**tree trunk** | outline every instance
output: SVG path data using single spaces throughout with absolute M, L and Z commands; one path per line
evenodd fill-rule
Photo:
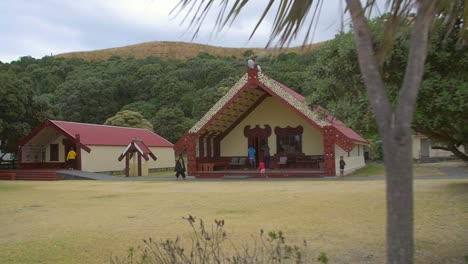
M 387 131 L 384 136 L 383 145 L 385 166 L 387 201 L 387 224 L 386 228 L 387 242 L 387 263 L 392 264 L 413 263 L 414 240 L 413 235 L 413 175 L 412 152 L 412 142 L 410 133 L 405 135 L 397 136 L 394 131 Z
M 439 149 L 448 151 L 452 152 L 455 156 L 464 161 L 468 162 L 468 155 L 467 155 L 462 152 L 458 150 L 457 146 L 453 144 L 449 144 L 447 147 L 439 146 L 435 146 L 431 148 L 434 149 Z
M 360 67 L 370 102 L 374 111 L 381 136 L 383 140 L 383 146 L 386 176 L 387 220 L 387 264 L 410 264 L 414 262 L 413 214 L 413 179 L 412 156 L 411 124 L 415 108 L 418 91 L 421 84 L 427 51 L 429 27 L 433 18 L 434 4 L 431 0 L 419 0 L 418 13 L 414 22 L 408 61 L 402 86 L 399 93 L 396 107 L 394 112 L 387 96 L 374 50 L 372 39 L 367 21 L 360 0 L 347 0 L 348 7 L 351 14 Z

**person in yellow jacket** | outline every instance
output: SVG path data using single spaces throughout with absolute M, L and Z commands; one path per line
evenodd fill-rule
M 76 158 L 77 154 L 74 150 L 74 148 L 71 148 L 68 153 L 66 159 L 70 170 L 74 170 L 75 168 L 76 162 Z

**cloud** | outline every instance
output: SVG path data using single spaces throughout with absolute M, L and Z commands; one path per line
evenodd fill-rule
M 123 46 L 151 41 L 191 41 L 194 31 L 189 29 L 188 23 L 181 24 L 184 13 L 177 16 L 169 14 L 179 0 L 84 0 L 80 1 L 68 0 L 44 0 L 40 1 L 24 0 L 1 0 L 0 5 L 0 34 L 3 40 L 0 44 L 0 61 L 8 62 L 19 57 L 28 55 L 36 57 L 67 52 L 92 50 Z M 267 44 L 269 37 L 274 14 L 269 14 L 250 41 L 249 37 L 265 6 L 265 1 L 250 1 L 236 21 L 229 27 L 220 32 L 214 31 L 214 25 L 219 9 L 213 8 L 212 12 L 207 18 L 197 37 L 193 42 L 228 47 L 262 47 Z M 336 1 L 331 1 L 322 8 L 321 20 L 313 42 L 321 41 L 332 38 L 336 33 L 339 27 L 339 10 Z M 302 45 L 304 33 L 291 45 Z

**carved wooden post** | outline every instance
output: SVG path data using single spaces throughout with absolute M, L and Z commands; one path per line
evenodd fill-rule
M 141 154 L 137 152 L 138 160 L 138 176 L 142 176 L 142 165 Z
M 130 153 L 126 153 L 125 158 L 125 176 L 128 177 L 129 177 L 130 163 Z
M 331 126 L 327 126 L 323 128 L 324 134 L 323 132 L 324 150 L 323 149 L 324 153 L 323 152 L 324 160 L 324 172 L 326 176 L 334 176 L 336 175 L 335 166 L 335 133 L 335 129 Z
M 206 156 L 209 158 L 210 158 L 214 157 L 212 155 L 212 137 L 210 136 L 206 138 L 207 144 L 207 152 Z
M 201 136 L 198 139 L 199 153 L 199 157 L 201 158 L 205 157 L 205 152 L 204 154 L 205 146 L 205 137 Z
M 18 156 L 17 163 L 18 161 L 17 165 L 17 168 L 20 169 L 22 168 L 22 148 L 20 145 L 18 148 Z
M 78 134 L 75 135 L 76 140 L 76 144 L 75 144 L 77 156 L 76 159 L 76 168 L 77 170 L 81 170 L 82 168 L 81 148 L 81 146 L 80 135 Z

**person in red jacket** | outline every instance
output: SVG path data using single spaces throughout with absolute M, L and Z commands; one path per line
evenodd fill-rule
M 264 162 L 259 162 L 259 165 L 258 170 L 260 170 L 261 176 L 267 178 L 269 177 L 266 175 L 266 171 L 265 164 Z

